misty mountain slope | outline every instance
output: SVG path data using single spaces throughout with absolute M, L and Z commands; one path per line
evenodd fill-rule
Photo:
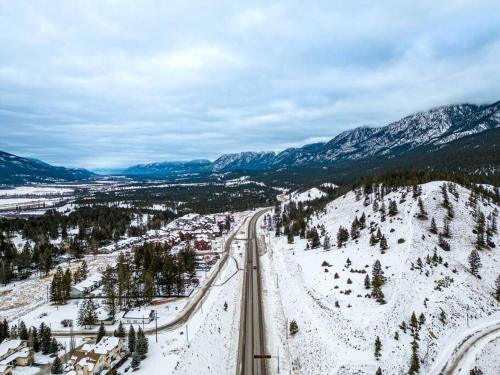
M 212 171 L 217 172 L 223 172 L 223 171 L 240 169 L 245 170 L 256 170 L 268 168 L 268 167 L 273 161 L 276 156 L 275 152 L 244 152 L 240 153 L 223 155 L 213 162 L 210 167 Z
M 199 173 L 207 170 L 211 163 L 209 160 L 191 160 L 193 161 L 181 162 L 183 161 L 175 162 L 164 162 L 144 164 L 140 164 L 127 168 L 119 172 L 126 175 L 138 175 L 154 177 L 157 176 L 166 176 L 182 174 Z
M 36 182 L 50 182 L 83 180 L 94 176 L 94 174 L 84 169 L 74 169 L 62 167 L 57 167 L 35 159 L 25 158 L 4 152 L 0 151 L 0 184 L 20 184 Z
M 315 168 L 331 168 L 337 173 L 355 174 L 357 169 L 363 171 L 367 167 L 373 171 L 385 166 L 392 168 L 399 163 L 404 167 L 409 163 L 417 162 L 425 167 L 440 168 L 443 154 L 449 155 L 460 152 L 464 144 L 474 142 L 483 143 L 482 147 L 489 146 L 487 150 L 480 150 L 480 154 L 485 155 L 491 160 L 496 143 L 485 142 L 481 135 L 486 133 L 497 136 L 497 132 L 500 128 L 500 101 L 489 105 L 481 105 L 463 104 L 444 106 L 408 116 L 400 120 L 379 128 L 361 127 L 341 133 L 326 143 L 316 143 L 294 148 L 288 148 L 278 153 L 272 152 L 248 152 L 225 154 L 212 162 L 156 163 L 134 166 L 123 171 L 123 174 L 160 176 L 167 177 L 183 173 L 203 173 L 250 172 L 267 174 L 296 167 L 300 174 Z M 481 162 L 471 166 L 468 161 L 452 159 L 446 167 L 456 169 L 467 163 L 474 171 L 482 169 Z M 493 162 L 498 165 L 498 156 Z M 432 157 L 439 152 L 440 156 Z
M 357 239 L 350 238 L 340 249 L 335 245 L 327 252 L 322 248 L 306 250 L 306 240 L 295 237 L 295 244 L 288 244 L 286 236 L 276 237 L 272 230 L 267 254 L 262 257 L 264 288 L 269 291 L 265 297 L 265 306 L 270 317 L 270 347 L 282 346 L 284 362 L 292 364 L 292 372 L 312 374 L 374 374 L 379 365 L 385 374 L 407 373 L 410 364 L 412 339 L 409 328 L 405 334 L 399 326 L 404 321 L 409 324 L 412 313 L 424 314 L 426 320 L 419 329 L 418 354 L 423 361 L 421 373 L 432 373 L 447 349 L 467 330 L 467 313 L 471 327 L 500 320 L 500 305 L 492 296 L 495 279 L 500 273 L 499 235 L 495 234 L 492 238 L 497 247 L 479 251 L 482 267 L 479 271 L 481 280 L 470 273 L 468 260 L 476 237 L 472 232 L 475 223 L 472 213 L 476 206 L 469 203 L 470 191 L 457 185 L 458 199 L 448 192 L 455 216 L 450 222 L 451 238 L 447 239 L 452 250 L 446 251 L 438 246 L 438 235 L 429 231 L 431 217 L 434 217 L 439 231 L 443 231 L 443 221 L 448 212 L 442 205 L 441 181 L 423 184 L 421 197 L 429 218 L 423 220 L 418 218 L 419 208 L 417 200 L 404 188 L 388 194 L 382 199 L 388 209 L 390 199 L 397 201 L 398 213 L 392 217 L 386 214 L 384 222 L 380 212 L 373 209 L 374 194 L 369 194 L 366 201 L 361 193 L 350 192 L 328 204 L 324 213 L 313 217 L 312 222 L 321 234 L 322 226 L 335 243 L 339 225 L 351 230 L 351 223 L 364 212 L 366 217 L 366 228 L 361 230 Z M 373 290 L 365 288 L 364 280 L 367 274 L 372 280 L 372 271 L 375 260 L 380 260 L 386 281 L 382 288 L 386 303 L 381 305 L 373 298 L 368 298 Z M 379 244 L 370 246 L 370 227 L 380 229 L 387 240 L 388 248 L 383 254 Z M 286 321 L 297 320 L 300 332 L 286 340 Z M 487 216 L 500 207 L 479 199 L 477 207 Z M 382 345 L 381 358 L 377 361 L 374 356 L 374 344 L 376 336 L 380 337 Z M 441 308 L 445 315 L 445 324 L 440 320 Z M 399 340 L 393 339 L 398 330 Z

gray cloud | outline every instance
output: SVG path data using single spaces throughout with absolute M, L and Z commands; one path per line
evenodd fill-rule
M 304 2 L 257 2 L 221 1 L 217 2 L 113 1 L 47 1 L 34 2 L 2 2 L 0 6 L 0 149 L 58 164 L 95 168 L 120 166 L 151 161 L 217 157 L 220 153 L 248 150 L 275 150 L 329 138 L 344 130 L 362 125 L 382 125 L 413 112 L 455 102 L 483 103 L 500 99 L 500 11 L 496 1 L 385 1 L 317 2 L 306 6 Z

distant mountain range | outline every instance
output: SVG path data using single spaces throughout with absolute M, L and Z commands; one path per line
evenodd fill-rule
M 170 176 L 174 175 L 205 172 L 266 171 L 284 168 L 307 166 L 332 166 L 354 161 L 399 158 L 405 155 L 413 155 L 420 150 L 426 153 L 435 151 L 458 140 L 499 128 L 500 124 L 500 102 L 488 105 L 480 105 L 464 104 L 445 106 L 408 116 L 398 121 L 380 128 L 361 127 L 341 133 L 328 142 L 311 144 L 298 148 L 290 148 L 278 153 L 272 152 L 246 152 L 223 155 L 214 161 L 200 160 L 189 162 L 169 162 L 137 165 L 121 171 L 127 175 Z
M 290 148 L 280 152 L 246 152 L 223 155 L 214 161 L 200 160 L 139 164 L 124 169 L 108 171 L 109 174 L 141 178 L 189 178 L 189 176 L 208 176 L 214 174 L 227 173 L 232 174 L 243 173 L 267 175 L 307 174 L 311 171 L 325 170 L 332 174 L 355 177 L 365 173 L 371 173 L 397 167 L 402 168 L 417 167 L 422 168 L 459 170 L 491 175 L 498 172 L 500 168 L 498 145 L 500 130 L 500 101 L 489 105 L 462 104 L 445 106 L 414 114 L 382 127 L 361 127 L 341 133 L 328 142 L 311 144 L 298 148 Z M 72 181 L 93 177 L 92 173 L 85 170 L 55 167 L 39 161 L 0 152 L 0 184 L 30 182 L 64 180 Z
M 36 182 L 45 183 L 67 181 L 72 181 L 85 180 L 91 177 L 95 176 L 95 174 L 84 169 L 75 169 L 53 166 L 36 159 L 20 157 L 12 154 L 0 151 L 0 185 L 6 185 L 11 184 L 15 185 Z

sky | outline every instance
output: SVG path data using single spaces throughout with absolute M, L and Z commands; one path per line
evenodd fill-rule
M 122 167 L 145 162 L 207 158 L 212 160 L 226 152 L 279 150 L 330 139 L 342 131 L 360 126 L 382 126 L 410 114 L 442 105 L 466 102 L 480 104 L 500 101 L 500 8 L 497 0 L 341 1 L 152 1 L 83 0 L 19 1 L 0 0 L 0 150 L 39 159 L 53 164 L 93 169 Z

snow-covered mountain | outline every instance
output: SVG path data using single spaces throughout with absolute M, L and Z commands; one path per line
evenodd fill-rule
M 21 157 L 8 153 L 0 151 L 0 184 L 20 184 L 34 182 L 46 182 L 69 181 L 83 180 L 94 176 L 94 174 L 84 169 L 75 169 L 53 166 L 39 160 Z
M 276 156 L 275 152 L 243 152 L 241 153 L 227 154 L 223 155 L 213 162 L 210 167 L 212 171 L 217 172 L 240 169 L 249 170 L 267 169 L 273 162 Z
M 488 332 L 488 328 L 500 323 L 500 302 L 494 298 L 495 281 L 500 275 L 500 238 L 497 231 L 493 231 L 500 207 L 489 199 L 482 198 L 464 187 L 444 181 L 436 181 L 421 185 L 416 197 L 411 187 L 382 191 L 378 189 L 352 191 L 330 202 L 324 209 L 313 215 L 307 224 L 308 230 L 317 229 L 320 247 L 311 249 L 312 241 L 295 236 L 292 244 L 286 236 L 276 236 L 274 226 L 264 220 L 261 231 L 269 241 L 266 254 L 261 257 L 264 283 L 264 309 L 268 315 L 268 346 L 282 355 L 283 373 L 348 375 L 375 374 L 379 366 L 384 374 L 408 374 L 412 359 L 412 343 L 415 339 L 421 374 L 438 375 L 446 363 L 451 363 L 459 347 L 464 348 L 477 332 Z M 485 375 L 499 374 L 500 365 L 491 361 L 495 335 L 500 337 L 499 329 L 496 334 L 477 343 L 473 351 L 480 359 L 475 360 Z M 478 222 L 483 218 L 483 231 L 489 227 L 490 234 L 481 233 L 489 244 L 477 251 L 481 264 L 476 276 L 472 274 L 469 258 L 476 248 Z M 385 280 L 381 288 L 385 303 L 379 303 L 374 296 L 373 282 L 374 266 L 378 259 Z M 340 227 L 348 229 L 347 239 L 339 247 L 336 237 Z M 292 319 L 298 323 L 298 333 L 292 336 L 287 332 Z M 375 356 L 375 341 L 378 336 L 381 344 L 380 357 Z M 444 207 L 443 185 L 448 198 L 450 208 Z M 397 212 L 389 213 L 390 202 L 396 202 Z M 327 236 L 332 244 L 327 250 L 323 246 Z M 382 248 L 379 235 L 385 238 L 387 249 Z M 412 327 L 411 317 L 414 312 L 418 322 Z M 468 374 L 471 367 L 462 367 L 462 373 Z M 433 218 L 437 229 L 431 230 Z M 358 223 L 353 231 L 353 222 Z
M 487 131 L 498 131 L 500 127 L 500 102 L 488 105 L 461 104 L 439 107 L 426 112 L 416 113 L 386 126 L 377 128 L 361 127 L 341 133 L 328 142 L 311 144 L 296 148 L 288 148 L 278 153 L 272 152 L 248 152 L 225 154 L 213 162 L 196 165 L 194 172 L 225 172 L 241 170 L 254 171 L 274 170 L 281 168 L 304 166 L 329 166 L 347 162 L 388 158 L 404 157 L 412 153 L 428 154 L 446 146 L 451 147 L 454 141 L 471 138 Z M 154 163 L 132 167 L 124 171 L 125 174 L 161 174 L 168 175 L 185 172 L 187 163 Z
M 361 159 L 375 156 L 388 155 L 397 155 L 422 146 L 435 145 L 442 145 L 464 137 L 500 127 L 500 101 L 490 105 L 479 106 L 468 104 L 446 106 L 408 116 L 398 121 L 380 128 L 369 128 L 363 127 L 341 133 L 323 146 L 320 150 L 310 154 L 296 158 L 293 163 L 297 164 L 314 161 L 325 162 L 346 159 Z

